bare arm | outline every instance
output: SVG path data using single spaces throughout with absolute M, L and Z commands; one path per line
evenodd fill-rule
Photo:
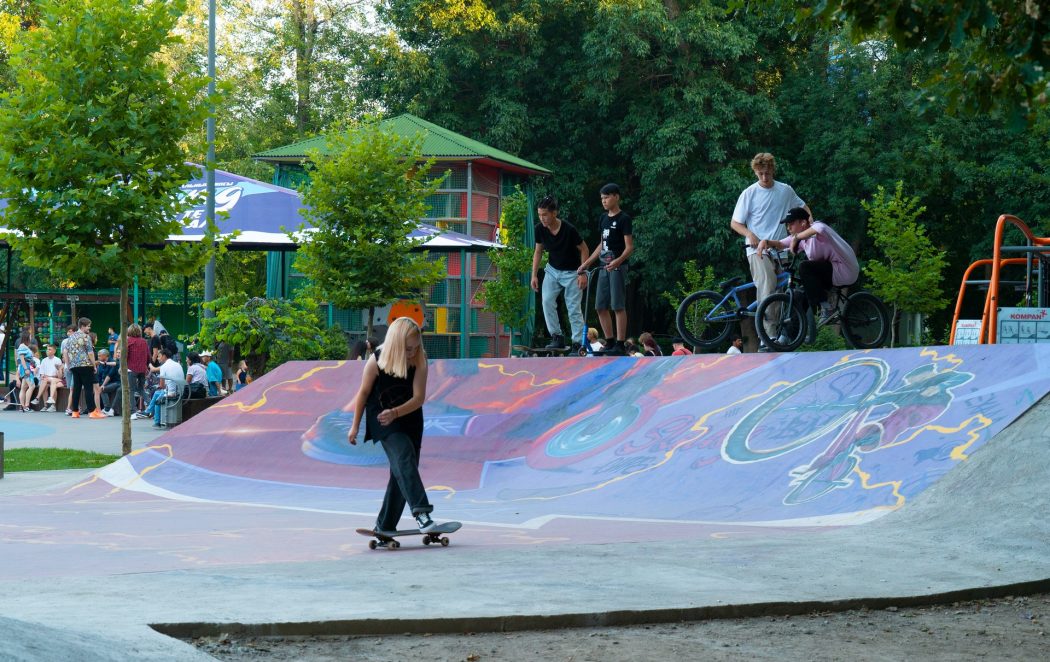
M 581 266 L 585 263 L 589 255 L 589 250 L 585 241 L 581 241 L 577 247 L 580 253 Z M 577 284 L 582 289 L 586 288 L 587 282 L 586 273 L 581 273 L 578 268 L 577 273 Z
M 583 260 L 581 265 L 576 272 L 581 274 L 587 270 L 591 264 L 597 260 L 599 255 L 601 244 L 599 243 L 591 254 Z
M 533 291 L 538 291 L 539 287 L 538 270 L 542 258 L 543 248 L 543 244 L 536 244 L 533 256 L 530 283 L 531 287 Z
M 738 234 L 747 239 L 748 245 L 757 249 L 760 241 L 758 237 L 745 225 L 734 219 L 731 222 L 731 228 Z
M 607 265 L 606 269 L 611 271 L 622 265 L 629 257 L 633 252 L 634 248 L 633 239 L 633 235 L 624 235 L 625 244 L 625 248 L 622 254 Z
M 356 445 L 356 439 L 358 435 L 360 422 L 363 415 L 368 397 L 371 392 L 378 374 L 378 367 L 376 358 L 373 354 L 368 360 L 364 369 L 359 390 L 353 404 L 354 412 L 352 425 L 348 435 L 348 440 L 351 445 Z

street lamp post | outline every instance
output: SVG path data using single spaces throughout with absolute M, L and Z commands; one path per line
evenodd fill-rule
M 208 66 L 208 75 L 209 113 L 207 121 L 207 145 L 206 180 L 207 192 L 206 215 L 209 226 L 215 222 L 215 174 L 214 170 L 215 154 L 215 111 L 214 96 L 216 92 L 215 50 L 216 36 L 216 0 L 209 0 Z M 204 302 L 209 302 L 215 299 L 215 279 L 216 261 L 213 253 L 206 266 L 205 271 Z M 204 309 L 204 317 L 214 317 L 214 310 Z

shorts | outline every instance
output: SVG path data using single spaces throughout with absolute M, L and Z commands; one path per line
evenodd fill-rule
M 595 310 L 625 310 L 626 296 L 626 281 L 629 269 L 628 263 L 624 263 L 614 271 L 608 271 L 603 268 L 599 269 L 595 306 Z

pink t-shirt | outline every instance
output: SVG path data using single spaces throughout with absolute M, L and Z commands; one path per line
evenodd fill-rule
M 843 286 L 850 285 L 856 282 L 859 275 L 859 266 L 855 253 L 850 245 L 828 225 L 819 221 L 814 221 L 810 227 L 817 233 L 799 242 L 800 248 L 805 252 L 808 259 L 818 261 L 829 261 L 832 265 L 832 283 L 836 286 Z M 785 246 L 790 246 L 790 237 L 782 241 Z

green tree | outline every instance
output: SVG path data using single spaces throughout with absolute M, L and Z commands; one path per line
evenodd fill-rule
M 942 273 L 946 263 L 945 254 L 933 245 L 918 219 L 925 211 L 918 198 L 905 196 L 902 182 L 898 181 L 892 197 L 880 185 L 871 200 L 862 202 L 862 206 L 870 214 L 868 232 L 880 256 L 866 263 L 864 272 L 871 280 L 871 290 L 892 307 L 891 332 L 891 347 L 896 344 L 897 324 L 901 311 L 929 314 L 940 310 L 947 303 L 941 287 Z
M 215 346 L 221 341 L 237 348 L 248 365 L 249 372 L 255 379 L 285 361 L 296 360 L 346 359 L 347 345 L 344 334 L 337 328 L 327 329 L 316 302 L 306 297 L 294 299 L 269 299 L 235 294 L 218 299 L 203 305 L 217 312 L 215 317 L 202 319 L 200 338 L 203 346 Z
M 504 248 L 488 250 L 488 256 L 496 272 L 496 278 L 483 284 L 480 295 L 486 311 L 494 313 L 500 322 L 510 328 L 511 338 L 510 346 L 514 344 L 513 339 L 514 329 L 523 327 L 529 316 L 529 300 L 532 294 L 528 281 L 534 247 L 527 245 L 528 200 L 519 187 L 513 195 L 504 198 L 501 204 L 499 235 Z
M 11 65 L 18 86 L 3 97 L 0 113 L 0 194 L 9 199 L 4 222 L 15 233 L 7 236 L 26 264 L 75 281 L 106 279 L 121 284 L 120 326 L 126 328 L 128 288 L 135 276 L 198 271 L 212 249 L 210 238 L 198 246 L 169 246 L 162 250 L 150 250 L 181 229 L 180 185 L 191 177 L 180 140 L 203 122 L 207 109 L 192 102 L 206 81 L 193 77 L 172 78 L 157 53 L 176 39 L 171 32 L 184 5 L 180 0 L 127 3 L 123 0 L 50 0 L 40 3 L 40 28 L 20 33 L 12 49 Z M 124 407 L 123 453 L 131 452 L 130 408 Z M 131 402 L 125 363 L 122 367 L 123 402 Z
M 901 48 L 917 50 L 940 62 L 945 54 L 944 66 L 932 69 L 924 86 L 927 97 L 943 95 L 951 107 L 982 112 L 996 109 L 1018 117 L 1031 116 L 1038 107 L 1046 105 L 1050 82 L 1050 13 L 1044 3 L 1027 0 L 830 0 L 817 4 L 817 16 L 830 24 L 845 22 L 854 38 L 860 40 L 887 35 Z M 803 8 L 802 13 L 807 16 L 811 10 Z
M 374 309 L 433 285 L 445 277 L 444 260 L 430 261 L 428 253 L 417 250 L 426 240 L 408 238 L 428 209 L 426 199 L 438 189 L 444 177 L 430 177 L 433 161 L 422 160 L 422 135 L 409 140 L 384 130 L 377 120 L 368 120 L 329 135 L 324 154 L 318 149 L 308 154 L 310 179 L 301 189 L 305 217 L 314 227 L 296 253 L 295 267 L 310 279 L 309 292 L 319 299 L 341 308 L 369 310 L 367 335 L 371 336 Z

